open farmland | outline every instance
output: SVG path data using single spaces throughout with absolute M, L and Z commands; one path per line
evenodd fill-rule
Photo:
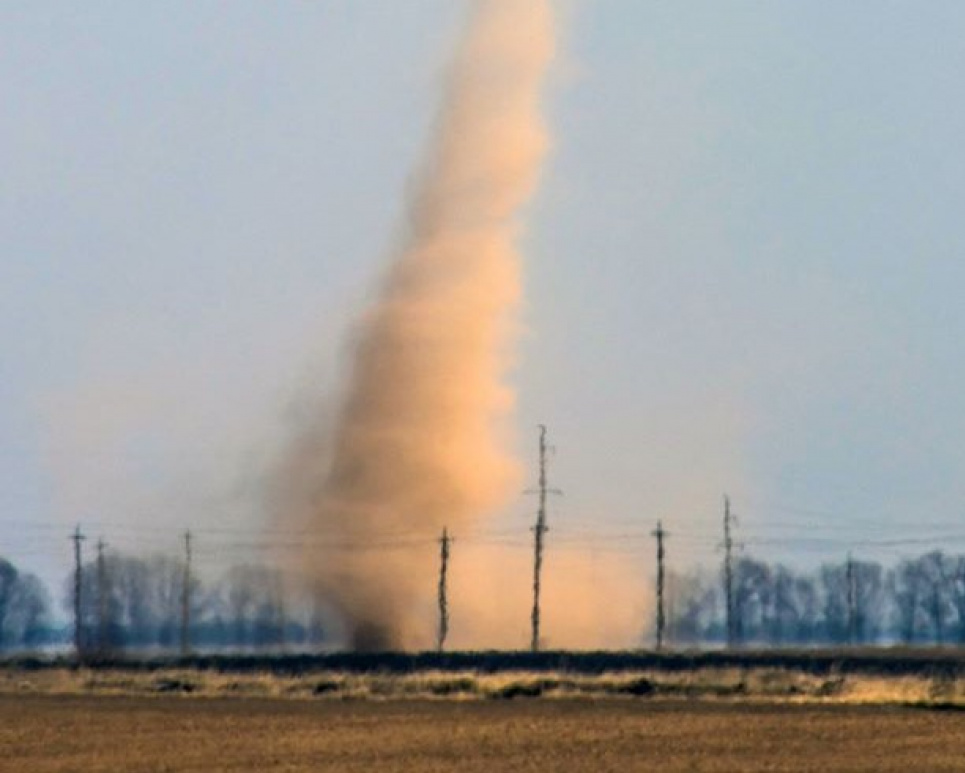
M 961 770 L 960 750 L 965 742 L 965 715 L 956 712 L 875 706 L 836 706 L 628 700 L 402 701 L 295 701 L 260 699 L 139 698 L 99 696 L 0 696 L 0 770 L 38 773 L 132 771 L 378 771 L 398 772 L 531 770 L 543 772 L 585 770 L 626 771 L 854 771 Z
M 617 771 L 961 771 L 959 752 L 965 742 L 965 676 L 959 651 L 838 651 L 769 653 L 464 653 L 195 658 L 78 663 L 59 659 L 7 661 L 0 670 L 0 771 L 364 771 L 612 770 Z

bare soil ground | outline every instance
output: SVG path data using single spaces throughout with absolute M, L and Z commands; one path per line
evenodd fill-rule
M 355 700 L 300 701 L 254 698 L 10 695 L 0 696 L 0 770 L 32 772 L 197 771 L 385 771 L 389 773 L 447 771 L 620 771 L 703 772 L 812 771 L 960 771 L 965 769 L 965 713 L 881 706 L 825 705 L 619 699 L 544 700 L 523 698 L 509 701 Z

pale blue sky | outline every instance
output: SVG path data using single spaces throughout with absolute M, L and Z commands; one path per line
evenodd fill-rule
M 768 555 L 805 559 L 838 556 L 853 538 L 959 537 L 946 547 L 965 548 L 965 416 L 963 396 L 965 156 L 962 152 L 965 6 L 958 2 L 649 2 L 645 0 L 567 0 L 563 56 L 547 100 L 555 147 L 526 232 L 526 332 L 516 372 L 522 449 L 529 454 L 538 421 L 549 423 L 557 450 L 552 476 L 567 494 L 556 506 L 557 534 L 646 532 L 658 516 L 677 534 L 678 560 L 711 556 L 722 492 L 731 491 L 747 537 L 781 537 Z M 405 190 L 426 139 L 447 55 L 467 4 L 453 0 L 318 0 L 314 2 L 30 2 L 0 4 L 0 393 L 0 552 L 52 574 L 67 557 L 66 530 L 79 519 L 120 546 L 176 546 L 175 528 L 233 529 L 258 524 L 257 471 L 297 414 L 294 397 L 333 390 L 351 321 L 369 297 L 401 224 Z M 525 530 L 533 503 L 521 498 L 508 515 Z M 825 535 L 840 541 L 821 546 L 800 540 Z

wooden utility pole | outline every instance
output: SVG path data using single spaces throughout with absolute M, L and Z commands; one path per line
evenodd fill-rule
M 286 632 L 287 622 L 286 596 L 284 578 L 279 574 L 275 579 L 274 585 L 275 591 L 275 601 L 277 633 L 277 645 L 280 650 L 284 650 L 287 644 Z
M 545 425 L 539 425 L 539 469 L 538 494 L 539 500 L 536 523 L 533 528 L 534 536 L 533 606 L 531 616 L 532 633 L 531 638 L 531 651 L 538 652 L 540 645 L 540 634 L 541 612 L 540 604 L 541 582 L 541 577 L 544 543 L 544 536 L 548 529 L 546 522 L 547 481 L 546 458 L 547 449 L 546 440 L 547 429 Z
M 74 641 L 75 653 L 78 659 L 82 658 L 84 650 L 82 636 L 82 557 L 81 546 L 86 537 L 82 534 L 79 524 L 69 539 L 74 543 L 75 566 L 74 579 Z
M 733 647 L 737 642 L 737 624 L 734 594 L 733 549 L 732 527 L 734 519 L 731 509 L 729 496 L 724 495 L 724 518 L 723 522 L 724 534 L 724 575 L 726 610 L 726 623 L 727 643 L 729 647 Z
M 98 625 L 97 648 L 100 655 L 105 655 L 109 648 L 108 640 L 109 636 L 108 625 L 108 587 L 105 557 L 104 553 L 106 545 L 103 539 L 99 539 L 96 546 L 97 553 L 96 562 L 97 599 L 98 603 L 97 611 Z
M 181 608 L 180 649 L 183 658 L 190 653 L 191 573 L 192 547 L 192 536 L 189 530 L 183 534 L 184 546 L 184 557 L 182 583 Z
M 443 652 L 449 628 L 448 592 L 448 566 L 451 540 L 445 527 L 440 540 L 440 569 L 438 585 L 438 603 L 439 619 L 437 637 L 437 651 Z
M 677 627 L 676 600 L 676 589 L 674 583 L 674 577 L 672 575 L 666 579 L 664 595 L 665 595 L 666 616 L 668 622 L 666 626 L 665 636 L 667 640 L 671 642 L 676 641 L 678 632 Z
M 662 526 L 662 522 L 658 521 L 657 528 L 652 534 L 656 539 L 657 545 L 657 600 L 656 623 L 656 647 L 658 651 L 662 650 L 664 642 L 665 624 L 664 586 L 665 578 L 665 568 L 664 563 L 665 555 L 664 540 L 668 535 Z
M 846 599 L 848 614 L 848 643 L 853 645 L 857 643 L 857 635 L 858 631 L 857 618 L 857 587 L 855 569 L 855 563 L 851 553 L 849 552 L 847 557 L 846 568 Z

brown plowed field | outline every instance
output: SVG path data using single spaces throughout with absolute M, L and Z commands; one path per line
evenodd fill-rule
M 415 701 L 290 701 L 257 699 L 145 698 L 34 695 L 0 697 L 0 771 L 48 772 L 185 771 L 383 771 L 387 773 L 451 771 L 620 771 L 689 771 L 930 771 L 965 771 L 965 713 L 879 707 L 614 700 Z

